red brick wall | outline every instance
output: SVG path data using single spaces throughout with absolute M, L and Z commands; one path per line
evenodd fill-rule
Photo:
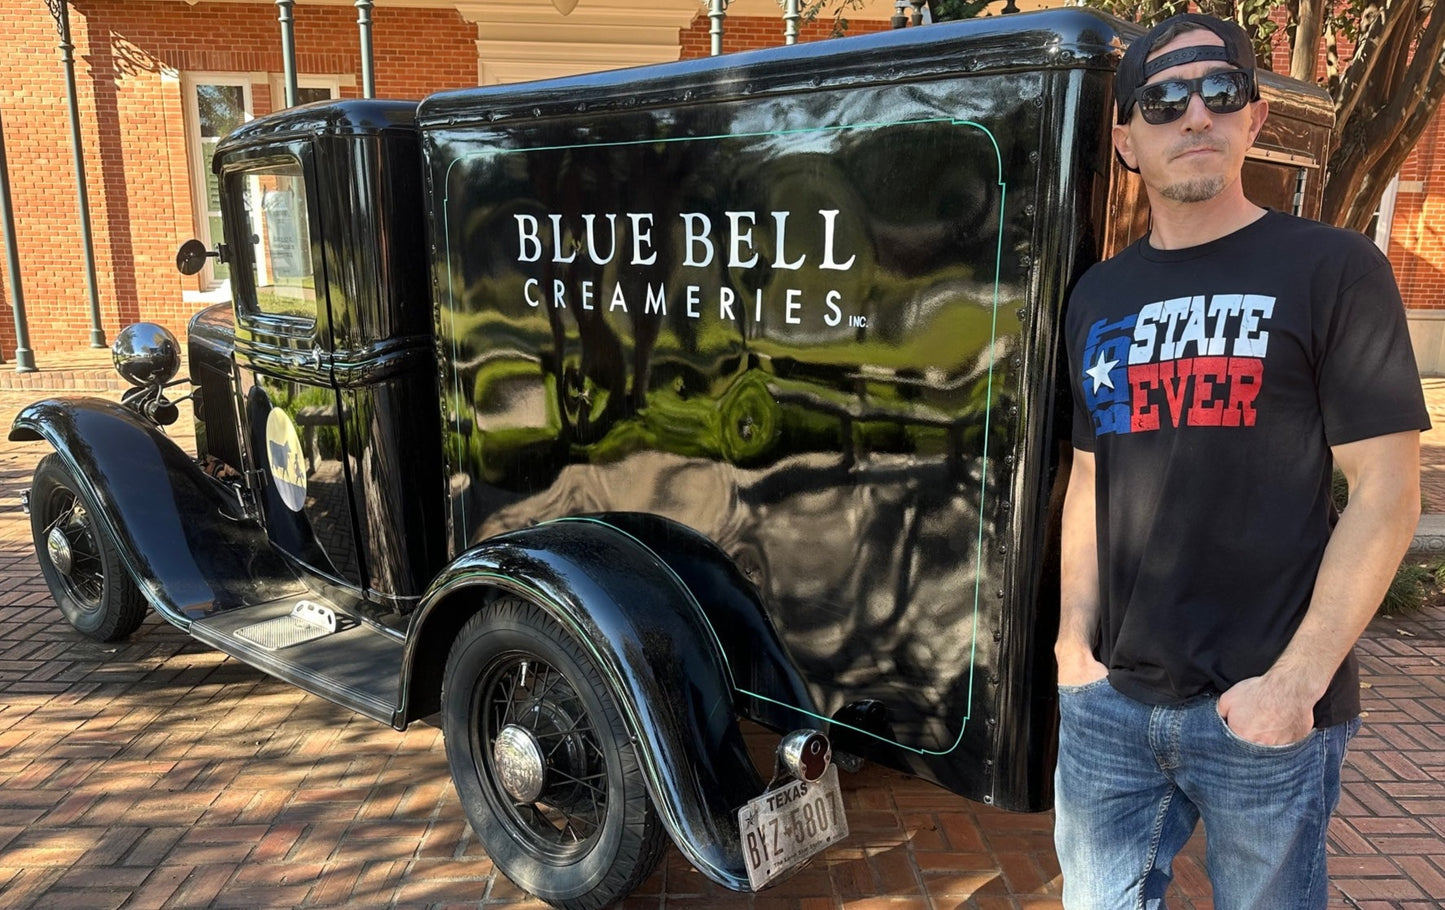
M 1414 309 L 1445 309 L 1445 197 L 1438 190 L 1445 187 L 1445 121 L 1438 112 L 1400 172 L 1401 186 L 1397 194 L 1390 236 L 1389 256 L 1394 266 L 1407 307 Z
M 174 271 L 175 247 L 194 234 L 180 76 L 188 72 L 281 73 L 283 66 L 275 3 L 236 4 L 159 2 L 140 0 L 72 0 L 71 27 L 103 329 L 108 342 L 122 325 L 144 316 L 181 333 L 194 307 L 182 302 L 182 290 L 195 284 Z M 0 97 L 31 346 L 37 353 L 86 347 L 90 337 L 87 294 L 58 32 L 44 2 L 0 2 Z M 381 8 L 373 12 L 373 39 L 377 95 L 418 98 L 439 89 L 476 84 L 475 28 L 452 11 Z M 294 10 L 298 73 L 354 76 L 354 86 L 342 86 L 343 97 L 360 95 L 360 55 L 354 7 L 311 6 L 301 3 Z M 8 365 L 14 362 L 15 341 L 8 282 L 0 291 L 0 354 Z M 252 84 L 253 114 L 265 114 L 272 108 L 269 85 Z

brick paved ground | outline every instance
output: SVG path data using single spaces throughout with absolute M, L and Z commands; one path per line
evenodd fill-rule
M 423 723 L 402 734 L 355 716 L 201 647 L 153 616 L 126 644 L 97 646 L 71 631 L 53 606 L 38 573 L 18 496 L 45 447 L 0 442 L 0 908 L 345 907 L 537 907 L 496 873 L 468 830 L 448 778 L 439 730 Z M 1013 815 L 976 805 L 882 769 L 844 777 L 852 837 L 784 885 L 752 897 L 719 891 L 672 852 L 628 908 L 757 908 L 761 910 L 1019 908 L 1058 908 L 1058 876 L 1050 839 L 1051 815 Z M 1331 836 L 1332 907 L 1409 910 L 1445 907 L 1445 614 L 1436 609 L 1416 619 L 1376 620 L 1361 645 L 1367 722 L 1347 761 L 1345 794 Z M 1202 870 L 1202 838 L 1197 838 L 1178 865 L 1175 910 L 1211 907 Z M 0 427 L 35 394 L 0 390 Z

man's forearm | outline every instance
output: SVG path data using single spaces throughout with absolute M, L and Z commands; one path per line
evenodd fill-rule
M 1375 613 L 1409 545 L 1419 518 L 1418 432 L 1366 441 L 1375 444 L 1369 463 L 1351 472 L 1351 495 L 1326 548 L 1306 616 L 1270 673 L 1289 677 L 1315 700 L 1322 696 L 1333 675 Z
M 1094 468 L 1093 453 L 1075 451 L 1062 513 L 1060 629 L 1055 648 L 1061 680 L 1071 679 L 1082 670 L 1097 676 L 1092 649 L 1100 614 Z
M 1327 544 L 1306 615 L 1282 653 L 1264 675 L 1239 681 L 1221 696 L 1218 709 L 1233 731 L 1255 742 L 1272 746 L 1297 741 L 1314 725 L 1313 708 L 1378 607 L 1413 533 L 1419 514 L 1419 433 L 1412 431 L 1335 447 L 1335 457 L 1350 483 L 1351 497 Z

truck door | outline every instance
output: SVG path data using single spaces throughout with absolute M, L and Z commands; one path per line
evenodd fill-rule
M 277 546 L 311 569 L 343 587 L 361 591 L 367 582 L 348 494 L 352 474 L 331 365 L 330 316 L 316 192 L 315 167 L 309 142 L 296 142 L 230 158 L 221 171 L 227 198 L 232 289 L 236 308 L 236 349 L 249 477 L 264 511 L 268 532 Z

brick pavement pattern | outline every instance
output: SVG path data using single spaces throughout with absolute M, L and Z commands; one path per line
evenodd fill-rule
M 496 872 L 469 830 L 449 779 L 439 729 L 423 722 L 400 734 L 308 695 L 199 645 L 153 615 L 127 643 L 99 646 L 66 625 L 41 580 L 18 497 L 46 446 L 0 442 L 0 906 L 17 910 L 74 908 L 539 907 Z M 1061 907 L 1050 814 L 1010 814 L 977 804 L 872 765 L 843 779 L 852 836 L 791 879 L 758 895 L 734 895 L 711 884 L 674 851 L 624 907 L 784 910 L 933 910 Z M 1376 620 L 1360 645 L 1367 717 L 1345 769 L 1345 793 L 1331 832 L 1332 907 L 1421 910 L 1445 906 L 1445 613 L 1437 609 L 1416 617 Z M 1200 835 L 1177 862 L 1171 909 L 1211 908 Z M 0 426 L 7 428 L 13 414 L 34 392 L 0 391 Z M 752 737 L 760 754 L 772 746 L 770 736 Z

